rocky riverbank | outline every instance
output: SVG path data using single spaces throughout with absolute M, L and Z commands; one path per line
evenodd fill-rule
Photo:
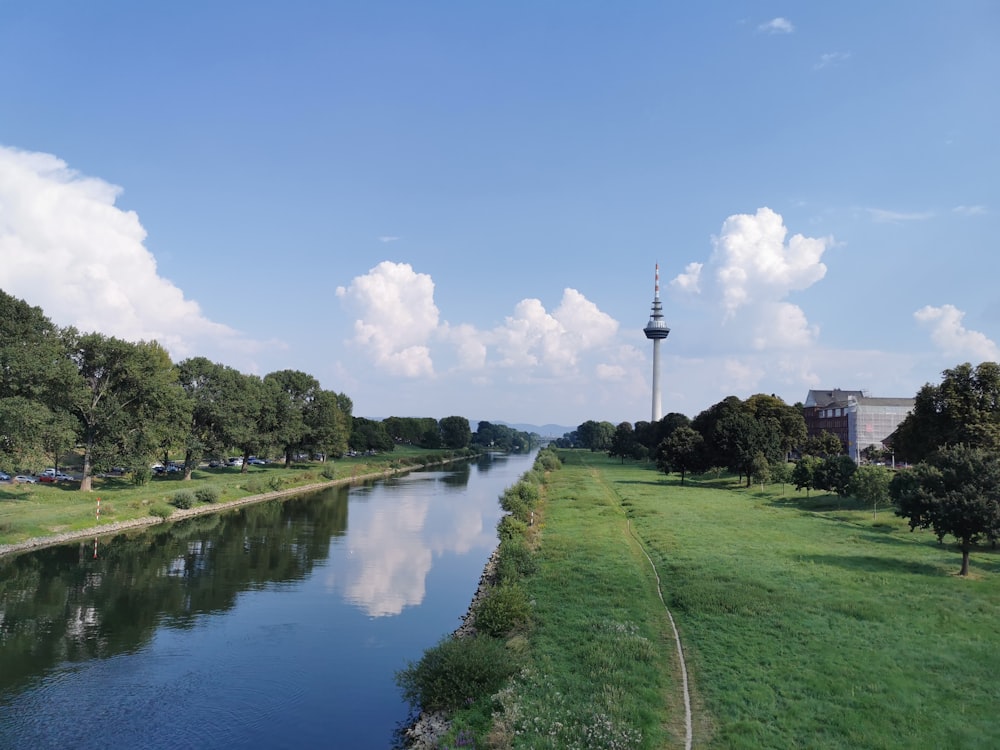
M 450 728 L 450 724 L 447 713 L 439 712 L 422 712 L 414 723 L 403 732 L 408 748 L 412 750 L 432 750 L 437 747 L 440 740 Z M 474 636 L 476 632 L 473 622 L 473 613 L 478 603 L 486 594 L 489 588 L 496 583 L 496 568 L 499 546 L 492 553 L 485 566 L 475 593 L 460 626 L 453 632 L 452 637 L 457 638 Z

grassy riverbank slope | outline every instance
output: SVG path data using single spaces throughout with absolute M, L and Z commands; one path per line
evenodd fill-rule
M 550 475 L 540 507 L 539 571 L 524 581 L 535 604 L 534 626 L 528 638 L 531 668 L 502 698 L 503 716 L 494 733 L 513 740 L 513 747 L 683 747 L 683 712 L 669 628 L 647 561 L 626 529 L 626 516 L 659 570 L 666 602 L 677 621 L 692 682 L 695 747 L 728 748 L 975 748 L 1000 746 L 1000 682 L 1000 553 L 975 551 L 969 581 L 956 576 L 960 561 L 955 548 L 939 545 L 929 532 L 910 533 L 904 523 L 885 510 L 873 521 L 871 509 L 826 494 L 810 497 L 781 486 L 738 488 L 734 479 L 685 483 L 641 466 L 587 452 L 563 451 L 564 468 Z
M 419 450 L 403 446 L 391 453 L 369 456 L 349 457 L 328 462 L 295 464 L 287 469 L 281 464 L 248 467 L 245 474 L 238 468 L 197 469 L 193 473 L 191 481 L 183 481 L 180 474 L 169 474 L 154 478 L 145 486 L 134 486 L 124 477 L 94 478 L 94 492 L 80 493 L 78 483 L 52 484 L 0 484 L 0 547 L 82 531 L 157 515 L 170 516 L 175 510 L 170 501 L 180 492 L 194 493 L 201 488 L 211 488 L 216 496 L 214 503 L 194 502 L 196 506 L 216 506 L 270 493 L 352 480 L 451 459 L 456 452 L 448 450 Z M 100 501 L 100 521 L 97 517 L 98 497 Z

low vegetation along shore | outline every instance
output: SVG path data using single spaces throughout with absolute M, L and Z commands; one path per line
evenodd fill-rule
M 563 468 L 535 469 L 526 481 L 538 491 L 511 488 L 500 501 L 511 514 L 501 522 L 497 567 L 506 568 L 473 611 L 473 622 L 488 613 L 475 638 L 447 638 L 398 676 L 408 697 L 447 711 L 451 727 L 429 747 L 602 748 L 686 747 L 682 679 L 666 606 L 677 623 L 690 678 L 694 748 L 819 748 L 1000 747 L 996 678 L 1000 665 L 1000 554 L 988 548 L 974 550 L 970 577 L 958 577 L 960 552 L 924 531 L 913 532 L 889 510 L 872 517 L 871 507 L 836 495 L 798 493 L 780 485 L 740 487 L 736 477 L 688 478 L 684 485 L 644 464 L 624 464 L 595 452 L 559 450 Z M 651 562 L 659 576 L 665 600 L 661 604 Z
M 354 482 L 466 457 L 471 451 L 417 451 L 404 447 L 389 454 L 356 457 L 321 463 L 301 463 L 286 469 L 283 465 L 248 466 L 245 473 L 238 468 L 201 468 L 193 472 L 191 481 L 183 481 L 179 473 L 153 478 L 147 485 L 135 486 L 125 477 L 107 477 L 96 479 L 94 492 L 81 492 L 74 483 L 48 484 L 0 484 L 0 556 L 78 538 L 113 533 L 125 529 L 220 510 L 235 505 L 298 493 L 336 484 Z

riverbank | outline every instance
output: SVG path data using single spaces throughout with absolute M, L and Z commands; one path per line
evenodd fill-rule
M 38 536 L 12 543 L 0 543 L 0 557 L 78 540 L 106 536 L 132 530 L 181 520 L 195 516 L 226 511 L 235 507 L 317 491 L 331 487 L 361 483 L 463 460 L 475 459 L 475 455 L 467 456 L 442 458 L 442 460 L 402 466 L 388 466 L 383 469 L 316 482 L 199 505 L 186 509 L 176 509 L 167 517 L 149 515 L 118 521 L 99 522 L 87 527 Z M 171 486 L 176 491 L 188 489 L 179 482 Z

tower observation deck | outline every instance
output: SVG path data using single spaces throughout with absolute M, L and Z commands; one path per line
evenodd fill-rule
M 670 330 L 663 318 L 662 309 L 659 292 L 659 272 L 657 263 L 655 269 L 655 278 L 654 297 L 650 319 L 644 330 L 645 336 L 653 341 L 653 371 L 652 394 L 652 421 L 657 423 L 662 417 L 662 406 L 660 384 L 659 352 L 660 342 L 668 337 Z

